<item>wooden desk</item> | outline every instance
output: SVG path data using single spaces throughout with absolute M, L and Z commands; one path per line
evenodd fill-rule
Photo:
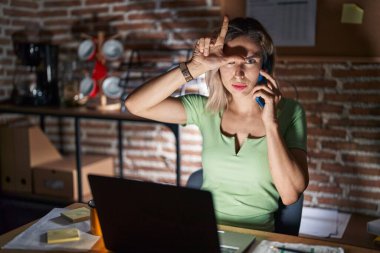
M 88 119 L 111 120 L 117 121 L 118 143 L 118 152 L 120 173 L 119 177 L 123 177 L 123 159 L 122 150 L 123 146 L 122 125 L 122 121 L 152 123 L 166 125 L 174 134 L 176 141 L 176 181 L 177 185 L 180 185 L 180 178 L 181 174 L 180 167 L 180 128 L 178 124 L 173 124 L 158 122 L 135 116 L 127 111 L 104 111 L 94 110 L 83 107 L 72 107 L 68 108 L 62 107 L 27 106 L 19 106 L 8 104 L 0 104 L 0 113 L 22 114 L 29 115 L 35 115 L 40 117 L 40 124 L 42 129 L 44 129 L 45 116 L 51 116 L 61 118 L 65 117 L 74 119 L 75 133 L 75 144 L 76 160 L 78 191 L 78 202 L 82 202 L 81 158 L 80 129 L 80 119 L 86 118 Z
M 322 240 L 292 236 L 261 231 L 246 229 L 239 228 L 227 226 L 220 226 L 221 230 L 231 231 L 256 235 L 256 240 L 254 244 L 253 244 L 248 252 L 252 251 L 260 241 L 264 240 L 268 240 L 284 242 L 295 243 L 300 243 L 318 245 L 323 245 L 337 247 L 341 247 L 345 249 L 345 253 L 378 253 L 379 251 L 371 249 L 344 244 L 341 243 Z M 0 236 L 0 248 L 4 245 L 17 235 L 26 229 L 34 223 L 30 223 L 20 227 L 7 233 Z M 94 246 L 90 252 L 109 252 L 104 248 L 104 243 L 101 238 Z M 18 252 L 23 253 L 27 251 L 23 250 L 0 250 L 1 253 L 11 252 L 15 253 Z M 76 208 L 85 205 L 76 203 L 77 204 L 70 205 L 69 208 Z M 43 251 L 32 251 L 28 250 L 28 252 L 45 252 Z M 51 251 L 45 251 L 48 252 L 53 252 Z

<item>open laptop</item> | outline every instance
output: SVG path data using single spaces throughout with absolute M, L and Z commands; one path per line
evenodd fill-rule
M 109 177 L 90 175 L 88 177 L 102 230 L 104 242 L 107 249 L 119 252 L 176 252 L 197 253 L 244 252 L 255 239 L 253 235 L 242 234 L 224 231 L 217 231 L 216 221 L 211 193 L 207 191 L 161 184 Z

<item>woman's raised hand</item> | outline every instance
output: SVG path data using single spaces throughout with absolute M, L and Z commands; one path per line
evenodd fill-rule
M 227 63 L 235 60 L 237 56 L 230 56 L 228 57 L 223 54 L 223 49 L 226 35 L 228 30 L 228 26 L 229 22 L 228 17 L 224 16 L 223 23 L 220 32 L 216 40 L 209 37 L 202 38 L 198 40 L 194 50 L 192 60 L 191 58 L 191 63 L 196 66 L 202 68 L 205 72 L 211 70 L 216 69 L 223 65 L 227 64 Z

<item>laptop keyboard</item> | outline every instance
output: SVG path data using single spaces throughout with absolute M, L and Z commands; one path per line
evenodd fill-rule
M 234 247 L 224 246 L 222 246 L 220 247 L 221 253 L 233 253 L 237 252 L 238 248 Z

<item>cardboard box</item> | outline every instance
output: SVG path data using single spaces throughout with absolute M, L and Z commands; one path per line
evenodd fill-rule
M 32 168 L 33 172 L 33 191 L 35 194 L 59 198 L 71 201 L 78 201 L 78 189 L 77 180 L 76 161 L 75 156 L 67 156 L 69 157 L 64 157 L 64 159 L 42 164 Z M 87 197 L 91 194 L 89 183 L 87 178 L 88 174 L 94 174 L 110 176 L 114 176 L 114 166 L 112 157 L 96 155 L 81 155 L 82 171 L 82 196 Z
M 40 128 L 36 127 L 18 126 L 20 127 L 0 126 L 0 155 L 1 187 L 3 191 L 7 192 L 32 193 L 32 182 L 31 167 L 44 163 L 56 160 L 62 160 L 61 156 L 54 146 Z

